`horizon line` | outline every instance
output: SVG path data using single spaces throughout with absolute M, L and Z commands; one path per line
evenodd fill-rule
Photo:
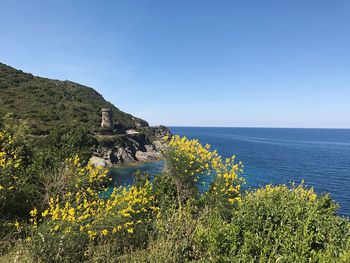
M 184 128 L 250 128 L 269 129 L 320 129 L 339 130 L 350 130 L 350 127 L 346 128 L 336 127 L 276 127 L 256 126 L 201 126 L 193 125 L 195 126 L 181 125 L 164 125 L 162 126 L 168 127 L 172 127 L 177 128 L 175 127 Z

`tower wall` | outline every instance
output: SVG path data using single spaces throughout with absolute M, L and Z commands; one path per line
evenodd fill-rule
M 113 115 L 111 109 L 107 108 L 103 108 L 101 109 L 102 113 L 102 117 L 101 126 L 102 128 L 113 129 Z

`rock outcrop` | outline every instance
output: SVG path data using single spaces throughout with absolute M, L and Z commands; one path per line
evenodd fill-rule
M 112 166 L 122 164 L 129 164 L 141 162 L 155 161 L 161 159 L 161 151 L 164 146 L 163 136 L 172 134 L 169 129 L 163 126 L 157 127 L 148 127 L 144 130 L 139 132 L 131 132 L 121 135 L 101 135 L 97 137 L 99 145 L 91 160 L 94 165 L 103 166 Z

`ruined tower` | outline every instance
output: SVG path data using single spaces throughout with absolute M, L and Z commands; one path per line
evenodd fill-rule
M 102 108 L 101 111 L 102 111 L 102 115 L 101 128 L 110 129 L 112 130 L 113 128 L 113 117 L 112 110 L 109 108 Z

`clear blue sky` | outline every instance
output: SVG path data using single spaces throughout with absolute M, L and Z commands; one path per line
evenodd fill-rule
M 350 0 L 305 0 L 207 1 L 203 0 L 83 1 L 35 1 L 0 0 L 0 61 L 33 74 L 63 80 L 67 79 L 93 87 L 107 99 L 123 110 L 145 119 L 152 124 L 188 126 L 249 126 L 272 127 L 350 127 Z

